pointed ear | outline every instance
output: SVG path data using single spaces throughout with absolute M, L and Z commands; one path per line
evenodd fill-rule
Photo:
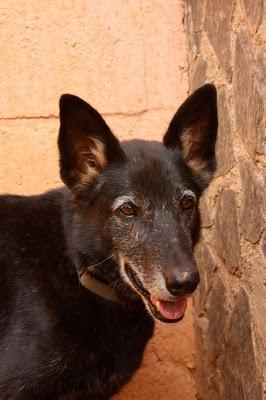
M 73 189 L 80 184 L 90 182 L 101 173 L 108 164 L 114 162 L 120 162 L 124 160 L 125 156 L 116 137 L 114 136 L 105 122 L 98 112 L 88 104 L 81 99 L 72 95 L 66 94 L 60 97 L 60 126 L 58 143 L 60 154 L 60 171 L 63 182 L 69 187 Z
M 163 140 L 165 145 L 170 148 L 180 150 L 183 158 L 192 172 L 200 188 L 203 189 L 207 186 L 215 170 L 215 145 L 218 125 L 217 118 L 216 90 L 214 85 L 207 84 L 195 91 L 180 107 L 172 120 Z

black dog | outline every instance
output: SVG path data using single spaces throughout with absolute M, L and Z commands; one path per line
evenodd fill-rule
M 109 398 L 127 382 L 140 365 L 145 346 L 153 332 L 153 317 L 164 322 L 177 322 L 183 317 L 189 295 L 196 289 L 199 277 L 193 257 L 193 248 L 199 237 L 200 221 L 197 200 L 210 180 L 215 168 L 214 152 L 217 128 L 216 91 L 213 85 L 205 85 L 192 94 L 179 109 L 171 122 L 162 144 L 138 141 L 119 143 L 102 118 L 91 106 L 75 96 L 63 95 L 60 101 L 60 126 L 59 141 L 61 178 L 67 187 L 40 195 L 28 197 L 7 195 L 0 197 L 0 302 L 0 399 L 30 399 L 34 400 L 73 399 L 103 400 Z

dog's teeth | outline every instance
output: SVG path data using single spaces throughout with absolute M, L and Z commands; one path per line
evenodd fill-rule
M 158 300 L 156 303 L 156 306 L 159 310 L 160 304 L 160 302 Z

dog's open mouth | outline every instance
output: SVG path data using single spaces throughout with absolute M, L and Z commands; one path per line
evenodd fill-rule
M 135 272 L 127 265 L 124 267 L 128 277 L 135 288 L 146 300 L 150 311 L 155 318 L 163 322 L 173 323 L 180 321 L 183 317 L 185 313 L 187 305 L 187 297 L 180 298 L 174 301 L 167 301 L 161 300 L 148 292 L 144 287 Z

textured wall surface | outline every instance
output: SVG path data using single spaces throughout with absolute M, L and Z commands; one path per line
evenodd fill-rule
M 265 19 L 263 22 L 263 1 L 238 0 L 234 1 L 226 0 L 186 0 L 186 20 L 189 45 L 189 83 L 191 91 L 205 82 L 215 81 L 218 89 L 219 127 L 219 136 L 217 148 L 218 168 L 214 181 L 201 202 L 204 229 L 201 244 L 196 251 L 202 278 L 201 288 L 195 302 L 195 318 L 199 353 L 198 362 L 198 381 L 199 399 L 208 400 L 261 400 L 266 392 L 266 296 L 265 291 L 266 277 L 265 254 L 266 250 L 265 231 L 266 196 L 265 163 L 265 116 L 263 108 L 265 103 L 265 83 L 263 79 L 265 47 Z
M 120 138 L 138 137 L 152 139 L 160 139 L 177 107 L 186 96 L 187 86 L 187 74 L 182 2 L 178 0 L 128 0 L 72 1 L 6 0 L 0 2 L 0 41 L 2 50 L 0 60 L 0 93 L 1 97 L 0 114 L 0 192 L 9 192 L 21 194 L 34 194 L 61 184 L 58 175 L 58 158 L 56 144 L 58 128 L 58 97 L 67 92 L 81 96 L 104 114 L 107 121 Z M 195 369 L 194 360 L 195 353 L 191 311 L 184 321 L 174 326 L 158 325 L 155 337 L 150 344 L 144 360 L 143 367 L 132 381 L 117 398 L 125 400 L 176 399 L 191 400 L 195 398 L 193 375 Z

